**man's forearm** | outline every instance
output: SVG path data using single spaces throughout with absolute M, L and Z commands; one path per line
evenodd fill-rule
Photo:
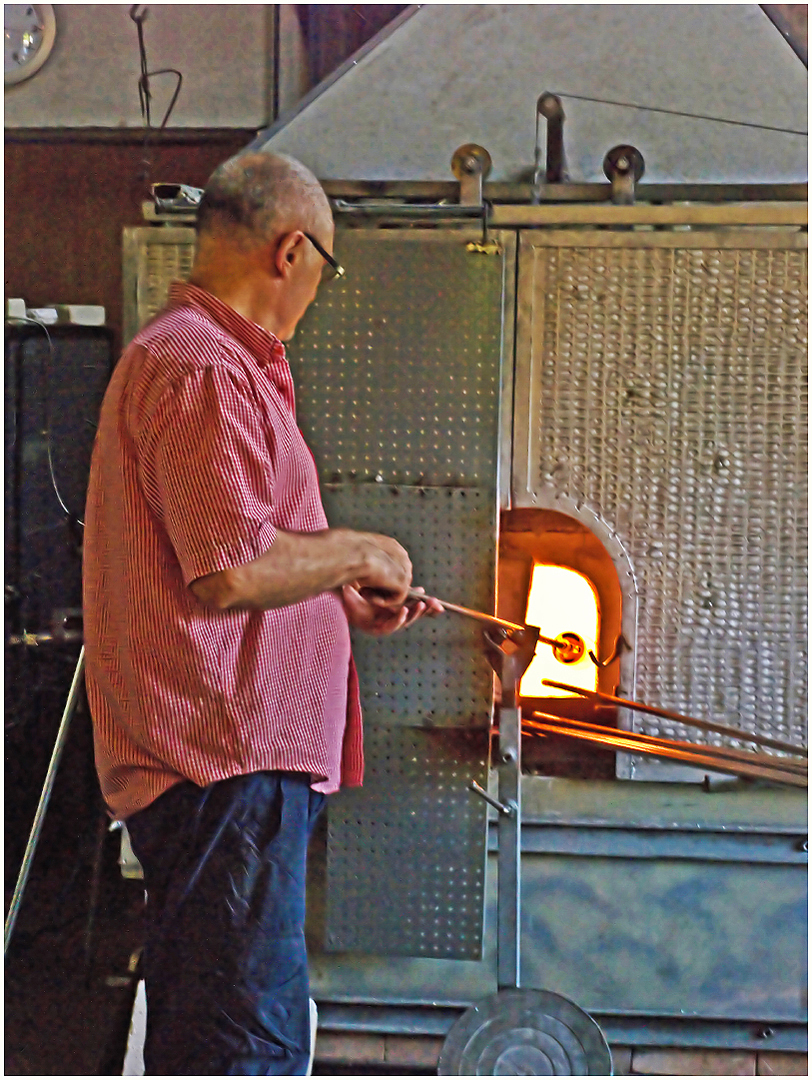
M 264 610 L 283 607 L 351 583 L 362 583 L 403 598 L 411 577 L 411 566 L 400 545 L 388 538 L 346 529 L 335 529 L 312 533 L 291 533 L 279 531 L 271 548 L 256 560 L 197 579 L 190 586 L 196 597 L 205 605 L 223 610 Z

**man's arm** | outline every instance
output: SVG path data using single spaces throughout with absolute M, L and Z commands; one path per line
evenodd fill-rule
M 391 610 L 400 610 L 406 599 L 412 576 L 412 566 L 406 551 L 393 538 L 345 529 L 329 529 L 313 533 L 294 533 L 278 531 L 271 548 L 255 560 L 194 579 L 189 586 L 197 598 L 205 605 L 220 610 L 264 610 L 282 607 L 346 585 L 373 590 L 377 595 L 376 604 Z

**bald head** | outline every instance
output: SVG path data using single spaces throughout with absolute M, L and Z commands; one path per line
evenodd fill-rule
M 248 246 L 265 242 L 294 229 L 317 230 L 332 218 L 329 203 L 318 180 L 304 165 L 289 156 L 260 152 L 243 152 L 222 163 L 208 180 L 198 211 L 197 230 L 200 237 L 217 236 L 227 237 Z

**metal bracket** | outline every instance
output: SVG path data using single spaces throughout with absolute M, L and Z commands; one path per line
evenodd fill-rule
M 488 661 L 498 676 L 502 685 L 502 706 L 508 708 L 516 708 L 517 690 L 520 679 L 529 666 L 534 656 L 540 633 L 539 628 L 530 626 L 515 630 L 507 630 L 497 627 L 492 630 L 483 631 Z
M 591 649 L 588 653 L 589 659 L 598 667 L 602 669 L 609 667 L 614 661 L 618 659 L 623 650 L 630 651 L 631 647 L 622 633 L 618 636 L 611 654 L 605 659 L 601 661 Z
M 635 201 L 635 191 L 636 183 L 644 176 L 645 166 L 643 155 L 635 147 L 628 145 L 618 145 L 610 150 L 605 156 L 603 164 L 604 173 L 611 182 L 612 186 L 612 202 L 617 205 L 633 205 Z
M 563 130 L 565 117 L 561 98 L 554 94 L 545 91 L 538 99 L 537 105 L 534 187 L 533 203 L 538 205 L 541 188 L 544 183 L 561 183 L 568 180 Z M 542 118 L 546 120 L 546 164 L 542 174 L 542 153 L 541 124 Z
M 454 152 L 451 162 L 451 168 L 460 185 L 459 206 L 483 206 L 483 182 L 491 172 L 492 160 L 487 150 L 476 144 L 469 143 L 461 146 Z
M 521 867 L 521 710 L 518 703 L 518 683 L 533 658 L 539 637 L 539 628 L 527 626 L 510 630 L 500 627 L 490 628 L 483 633 L 488 661 L 499 676 L 502 687 L 502 703 L 499 716 L 499 758 L 497 769 L 499 784 L 499 799 L 504 816 L 499 829 L 497 911 L 497 982 L 500 987 L 520 987 Z

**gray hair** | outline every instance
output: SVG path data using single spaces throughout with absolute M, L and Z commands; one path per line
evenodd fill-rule
M 243 240 L 260 242 L 288 229 L 312 227 L 330 206 L 319 182 L 312 172 L 297 160 L 284 155 L 260 151 L 245 151 L 227 160 L 216 169 L 207 182 L 198 210 L 196 228 L 200 235 L 215 233 L 239 233 Z

